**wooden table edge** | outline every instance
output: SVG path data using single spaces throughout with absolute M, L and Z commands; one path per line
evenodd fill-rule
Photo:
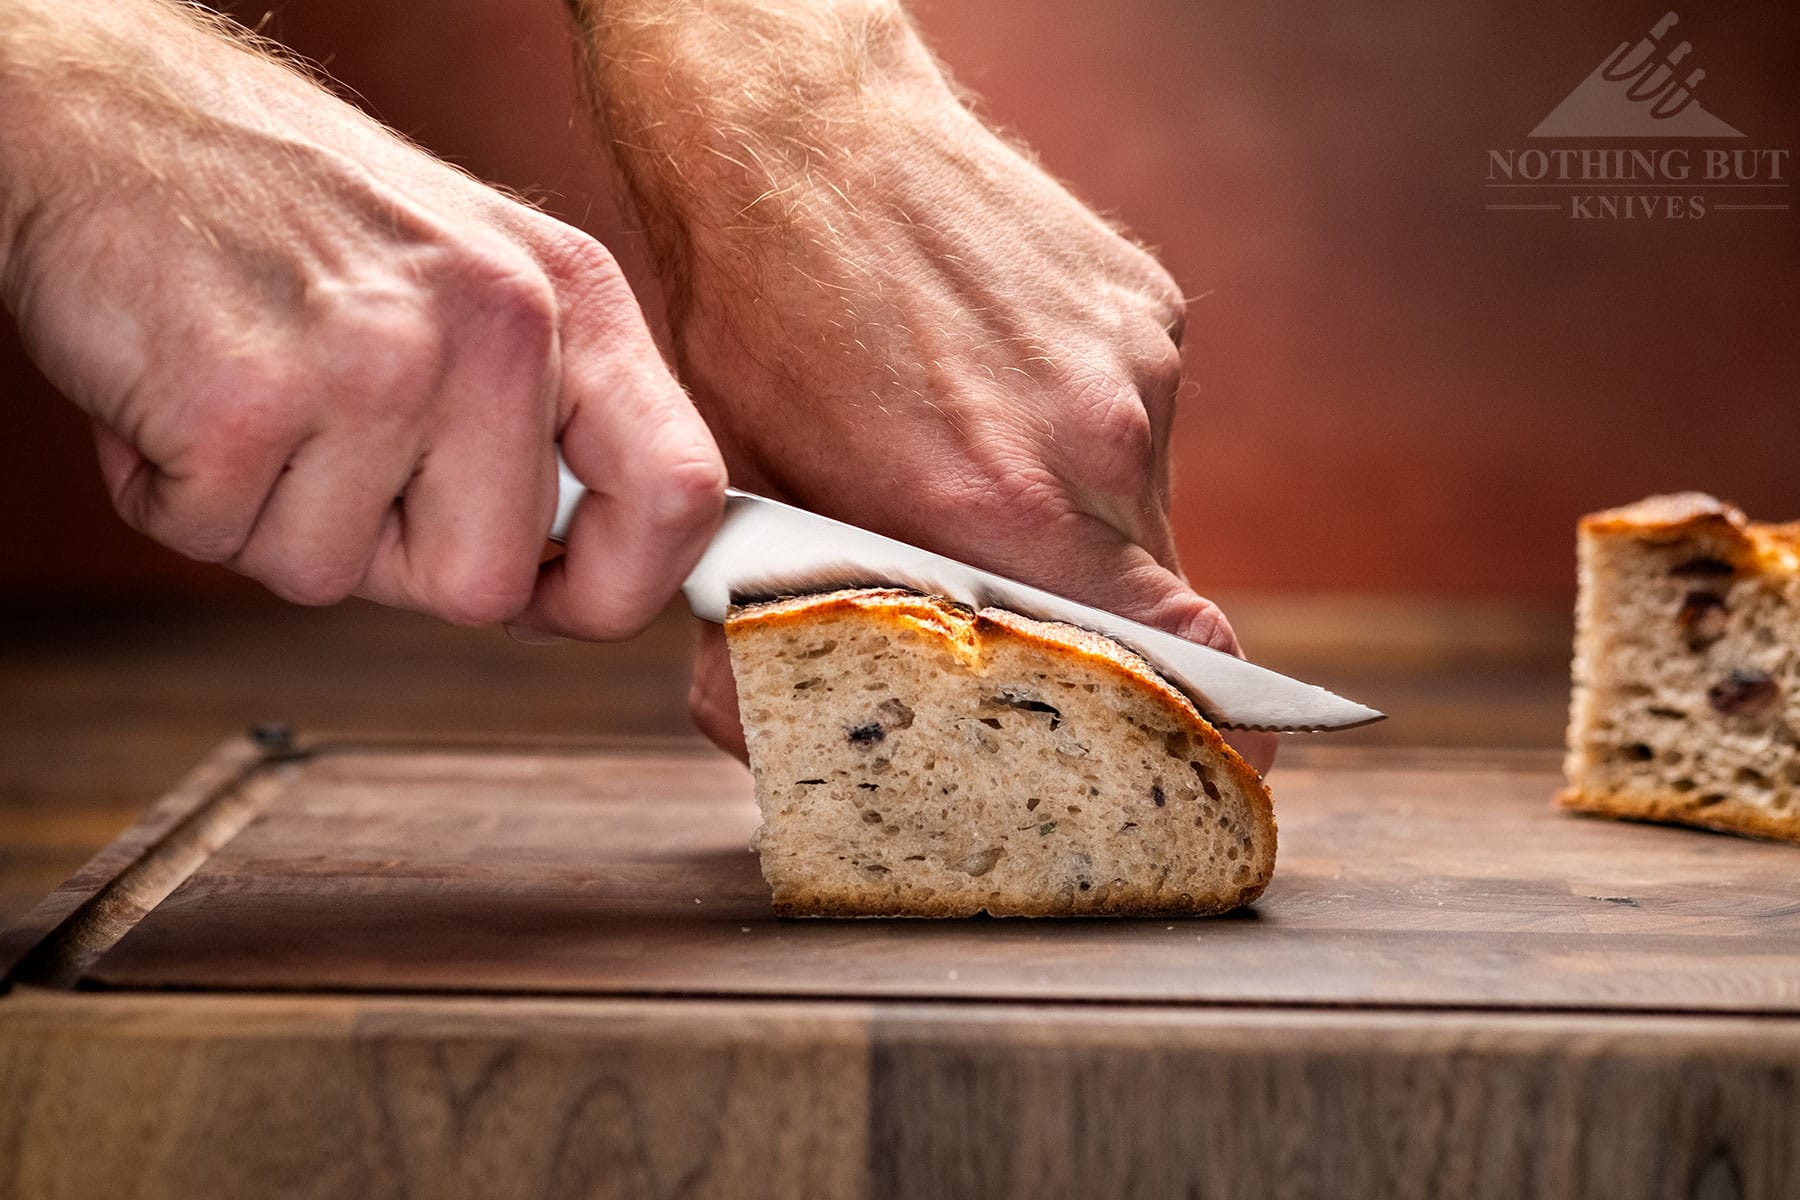
M 1331 1043 L 1348 1036 L 1396 1042 L 1463 1034 L 1493 1041 L 1579 1036 L 1649 1050 L 1662 1035 L 1748 1041 L 1767 1046 L 1772 1039 L 1800 1050 L 1800 1014 L 1493 1008 L 1425 1008 L 917 999 L 497 995 L 320 993 L 85 991 L 21 984 L 0 1000 L 0 1040 L 87 1029 L 137 1036 L 262 1036 L 297 1033 L 363 1034 L 399 1030 L 439 1037 L 559 1033 L 572 1036 L 644 1025 L 723 1030 L 769 1025 L 818 1030 L 823 1041 L 847 1027 L 870 1026 L 987 1043 L 1000 1031 L 1024 1044 L 1065 1044 L 1070 1033 L 1099 1038 L 1152 1031 L 1171 1037 L 1259 1031 L 1279 1040 L 1314 1036 Z

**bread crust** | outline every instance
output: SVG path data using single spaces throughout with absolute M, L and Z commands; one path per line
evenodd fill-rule
M 1743 531 L 1749 522 L 1741 510 L 1708 494 L 1688 492 L 1654 495 L 1633 503 L 1586 515 L 1579 521 L 1579 528 L 1586 533 L 1627 533 L 1633 536 L 1685 536 L 1699 526 L 1712 525 L 1724 530 Z
M 1101 671 L 1128 688 L 1151 695 L 1161 710 L 1197 745 L 1212 767 L 1224 773 L 1250 808 L 1249 818 L 1260 833 L 1251 862 L 1251 882 L 1240 886 L 1222 880 L 1220 890 L 1208 894 L 1160 892 L 1141 881 L 1099 885 L 1074 907 L 1052 896 L 1016 896 L 972 905 L 967 899 L 939 896 L 872 903 L 865 894 L 785 880 L 775 887 L 774 908 L 782 916 L 885 916 L 954 917 L 985 911 L 995 916 L 1157 916 L 1217 914 L 1250 903 L 1263 893 L 1275 869 L 1276 831 L 1272 800 L 1262 778 L 1199 712 L 1190 699 L 1138 655 L 1106 637 L 1062 623 L 1042 622 L 1000 609 L 973 610 L 942 598 L 896 589 L 855 589 L 780 599 L 734 609 L 727 615 L 727 634 L 813 624 L 833 615 L 852 615 L 877 622 L 896 632 L 909 628 L 932 632 L 967 666 L 1009 640 L 1068 663 L 1070 671 Z
M 874 905 L 858 894 L 822 889 L 785 888 L 771 903 L 776 916 L 796 918 L 966 918 L 984 912 L 993 917 L 1144 918 L 1198 917 L 1219 915 L 1254 902 L 1268 886 L 1266 878 L 1247 888 L 1182 900 L 1148 902 L 1127 897 L 1089 901 L 1076 911 L 1045 901 L 1023 901 L 971 907 L 940 899 L 908 900 L 902 905 Z
M 1800 842 L 1800 827 L 1763 808 L 1728 798 L 1707 804 L 1693 794 L 1670 791 L 1646 792 L 1593 792 L 1567 787 L 1555 796 L 1558 806 L 1568 811 L 1612 818 L 1682 825 L 1785 842 Z
M 1800 521 L 1775 524 L 1750 521 L 1739 508 L 1700 491 L 1655 495 L 1627 505 L 1590 514 L 1579 520 L 1579 535 L 1592 538 L 1621 537 L 1653 542 L 1672 542 L 1695 537 L 1708 538 L 1727 556 L 1725 560 L 1744 570 L 1793 572 L 1800 567 Z
M 1146 659 L 1111 639 L 1073 625 L 1036 620 L 999 608 L 972 609 L 943 598 L 897 589 L 849 589 L 815 595 L 786 598 L 732 609 L 726 623 L 728 630 L 809 621 L 836 611 L 878 615 L 897 627 L 914 620 L 942 632 L 973 662 L 983 641 L 1009 636 L 1090 666 L 1102 667 L 1131 685 L 1152 690 L 1185 720 L 1189 732 L 1228 760 L 1231 770 L 1267 800 L 1267 791 L 1256 772 L 1202 715 L 1187 695 L 1161 675 Z

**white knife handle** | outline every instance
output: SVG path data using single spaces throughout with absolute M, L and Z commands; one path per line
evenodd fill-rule
M 559 448 L 556 455 L 558 471 L 558 490 L 555 514 L 547 536 L 551 540 L 559 542 L 564 541 L 576 507 L 587 489 L 572 472 Z

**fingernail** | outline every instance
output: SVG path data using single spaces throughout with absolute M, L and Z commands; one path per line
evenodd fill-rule
M 509 636 L 516 642 L 524 645 L 539 646 L 559 644 L 570 640 L 565 637 L 522 625 L 509 624 L 504 627 Z

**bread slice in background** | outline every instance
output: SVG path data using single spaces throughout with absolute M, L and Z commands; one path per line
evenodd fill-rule
M 1701 493 L 1660 496 L 1584 517 L 1578 529 L 1579 583 L 1572 705 L 1562 805 L 1574 810 L 1800 840 L 1800 523 L 1779 526 L 1751 523 L 1738 509 Z
M 787 599 L 732 610 L 726 631 L 763 823 L 755 841 L 777 913 L 790 916 L 1187 915 L 1223 912 L 1254 900 L 1273 872 L 1277 830 L 1263 781 L 1177 691 L 1136 655 L 1093 633 L 992 609 L 976 612 L 940 599 L 894 590 L 854 590 Z

